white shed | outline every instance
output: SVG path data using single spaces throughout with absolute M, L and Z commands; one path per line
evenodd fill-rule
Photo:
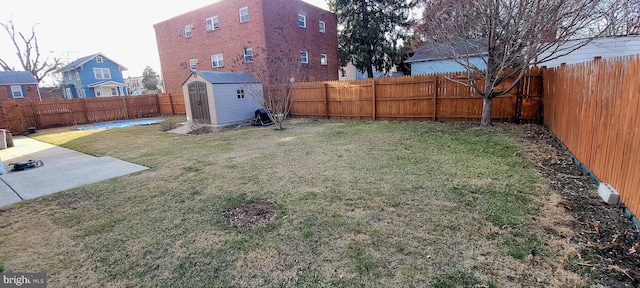
M 194 70 L 182 85 L 188 122 L 192 122 L 196 121 L 203 124 L 224 125 L 253 119 L 255 110 L 262 108 L 252 97 L 258 93 L 262 93 L 262 83 L 251 75 L 245 72 L 224 72 L 212 71 Z

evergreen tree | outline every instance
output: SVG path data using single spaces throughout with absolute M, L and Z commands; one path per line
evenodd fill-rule
M 157 73 L 150 67 L 148 66 L 144 69 L 143 73 L 143 77 L 142 81 L 143 87 L 147 90 L 158 90 L 158 77 Z
M 329 0 L 329 7 L 337 15 L 339 31 L 338 36 L 340 64 L 344 66 L 351 62 L 360 72 L 366 72 L 369 78 L 373 78 L 373 67 L 379 71 L 389 71 L 401 57 L 399 57 L 401 45 L 407 30 L 408 24 L 409 10 L 415 5 L 415 0 L 399 0 L 395 1 L 383 0 Z

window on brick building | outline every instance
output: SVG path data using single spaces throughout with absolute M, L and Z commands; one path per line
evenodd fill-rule
M 217 68 L 222 67 L 224 66 L 223 55 L 224 54 L 215 54 L 211 56 L 212 69 L 213 68 Z
M 245 63 L 252 62 L 253 60 L 253 55 L 252 48 L 246 48 L 244 51 L 244 57 Z
M 298 14 L 298 23 L 299 27 L 306 28 L 306 16 L 302 14 Z
M 11 93 L 12 98 L 24 98 L 23 89 L 22 91 L 22 86 L 16 85 L 12 85 L 11 87 L 10 85 Z
M 319 21 L 319 32 L 324 33 L 326 32 L 326 26 L 324 21 Z
M 321 54 L 320 57 L 321 65 L 327 65 L 327 55 L 325 54 Z
M 219 29 L 219 20 L 218 16 L 212 16 L 214 17 L 207 18 L 206 21 L 206 30 L 209 31 L 215 30 Z
M 240 19 L 240 21 L 241 23 L 246 22 L 249 20 L 249 12 L 248 7 L 243 7 L 239 9 Z
M 194 70 L 196 69 L 196 65 L 197 63 L 196 59 L 193 59 L 193 58 L 189 60 L 189 62 L 190 70 Z
M 301 54 L 301 63 L 308 63 L 309 59 L 308 58 L 308 52 L 306 51 L 301 51 L 300 56 Z
M 192 36 L 191 29 L 191 25 L 185 25 L 185 37 L 188 38 Z

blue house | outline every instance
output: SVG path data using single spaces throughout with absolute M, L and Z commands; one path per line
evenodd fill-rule
M 463 41 L 452 44 L 429 44 L 422 46 L 415 51 L 414 55 L 404 62 L 411 64 L 411 75 L 440 73 L 461 72 L 468 70 L 464 66 L 456 61 L 469 61 L 469 64 L 475 66 L 480 70 L 486 69 L 486 63 L 488 54 L 485 43 L 482 39 L 478 41 Z
M 64 85 L 64 97 L 68 99 L 75 98 L 109 97 L 114 96 L 123 96 L 127 95 L 126 86 L 121 72 L 128 70 L 121 65 L 99 53 L 92 55 L 83 57 L 76 60 L 58 70 L 63 79 Z

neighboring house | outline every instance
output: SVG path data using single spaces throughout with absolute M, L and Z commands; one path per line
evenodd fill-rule
M 488 53 L 482 48 L 487 46 L 480 43 L 476 45 L 472 45 L 466 42 L 462 42 L 453 45 L 443 44 L 429 44 L 421 46 L 415 51 L 414 55 L 404 62 L 411 64 L 411 75 L 439 73 L 462 72 L 467 69 L 454 60 L 454 55 L 457 55 L 458 59 L 463 59 L 468 57 L 470 63 L 482 70 L 486 69 L 486 61 Z
M 201 8 L 158 23 L 154 25 L 160 60 L 165 93 L 178 93 L 182 91 L 181 83 L 190 75 L 192 70 L 233 71 L 247 71 L 250 66 L 261 67 L 255 63 L 269 57 L 289 57 L 300 60 L 301 66 L 297 80 L 304 81 L 338 80 L 338 70 L 337 19 L 335 14 L 299 0 L 222 0 Z
M 350 63 L 344 67 L 340 67 L 339 76 L 339 81 L 354 80 L 368 79 L 368 73 L 359 71 L 352 63 Z M 374 74 L 373 78 L 379 78 L 395 76 L 403 76 L 403 72 L 398 72 L 396 67 L 393 67 L 390 71 L 386 72 L 382 71 L 378 71 L 374 66 L 373 68 L 373 74 Z
M 127 95 L 127 91 L 121 71 L 126 71 L 126 68 L 100 53 L 98 53 L 80 58 L 61 68 L 58 71 L 62 76 L 64 84 L 64 97 L 69 99 L 74 98 L 108 97 L 113 96 L 123 96 Z
M 211 71 L 194 70 L 182 85 L 182 92 L 184 96 L 188 121 L 206 124 L 221 125 L 235 123 L 253 119 L 255 110 L 262 108 L 253 97 L 262 92 L 262 85 L 256 78 L 245 72 L 233 72 Z
M 128 91 L 130 95 L 138 95 L 150 93 L 155 93 L 162 92 L 162 78 L 161 76 L 157 76 L 158 84 L 158 90 L 156 91 L 150 91 L 144 88 L 142 81 L 144 77 L 142 76 L 138 76 L 134 77 L 126 77 L 125 82 L 127 87 L 127 91 Z
M 38 83 L 35 77 L 31 72 L 25 71 L 0 71 L 0 101 L 14 100 L 19 99 L 40 101 L 41 99 Z
M 636 55 L 640 54 L 640 35 L 631 35 L 627 36 L 619 36 L 598 38 L 572 52 L 566 55 L 538 64 L 538 66 L 556 67 L 565 64 L 573 64 L 591 61 L 597 57 L 604 59 L 626 56 Z M 412 75 L 423 74 L 455 72 L 467 71 L 463 66 L 453 60 L 452 48 L 447 45 L 424 45 L 416 50 L 415 54 L 405 62 L 411 64 L 412 71 Z M 487 53 L 474 47 L 466 47 L 458 46 L 456 51 L 467 51 L 459 53 L 462 58 L 469 54 L 469 61 L 481 69 L 486 69 L 486 57 Z M 565 47 L 571 47 L 584 40 L 576 40 L 568 42 L 559 48 L 560 51 Z M 546 57 L 544 52 L 540 58 Z
M 631 35 L 625 36 L 605 37 L 596 39 L 567 55 L 543 63 L 538 66 L 556 67 L 562 64 L 573 64 L 591 61 L 596 57 L 599 57 L 603 59 L 625 56 L 637 55 L 640 54 L 640 35 Z M 573 42 L 568 43 L 570 46 Z

